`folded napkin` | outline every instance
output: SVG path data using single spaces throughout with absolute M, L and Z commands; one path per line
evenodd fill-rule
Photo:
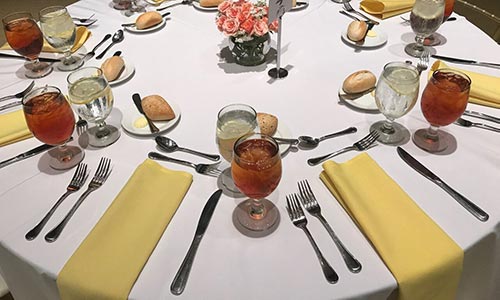
M 371 243 L 396 279 L 399 286 L 399 299 L 454 299 L 462 271 L 463 251 L 438 225 L 419 208 L 416 204 L 380 167 L 368 154 L 364 153 L 343 164 L 328 161 L 323 164 L 324 171 L 320 174 L 320 178 L 352 218 Z
M 147 159 L 136 170 L 110 206 L 86 238 L 67 262 L 57 277 L 57 284 L 61 299 L 127 299 L 129 293 L 137 278 L 185 195 L 192 181 L 192 175 L 185 172 L 168 170 L 157 163 Z
M 500 77 L 496 77 L 464 70 L 463 69 L 455 68 L 450 67 L 443 62 L 438 59 L 431 67 L 429 73 L 429 78 L 435 70 L 442 68 L 449 68 L 460 71 L 464 73 L 470 77 L 471 81 L 471 87 L 469 97 L 469 102 L 497 108 L 500 108 Z
M 32 135 L 30 131 L 27 126 L 23 111 L 23 109 L 4 114 L 0 114 L 0 147 L 5 145 L 26 139 L 31 137 Z
M 87 41 L 91 34 L 91 33 L 86 27 L 82 26 L 78 26 L 76 29 L 76 35 L 75 42 L 71 50 L 71 52 L 75 52 L 76 51 L 83 46 L 83 44 Z M 47 41 L 44 38 L 44 43 L 42 48 L 42 52 L 61 53 L 60 51 L 56 49 L 49 45 Z M 0 46 L 0 50 L 10 50 L 12 49 L 8 43 L 5 43 L 1 48 Z
M 360 4 L 360 8 L 370 14 L 382 19 L 388 18 L 394 16 L 410 11 L 413 7 L 415 0 L 363 0 Z

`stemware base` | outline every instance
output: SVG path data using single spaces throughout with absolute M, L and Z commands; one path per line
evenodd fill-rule
M 28 62 L 24 64 L 25 69 L 25 75 L 27 78 L 34 79 L 40 78 L 44 77 L 48 75 L 53 71 L 53 67 L 49 63 L 43 62 Z
M 410 132 L 402 125 L 396 122 L 392 122 L 392 129 L 388 130 L 386 126 L 385 127 L 386 121 L 379 121 L 371 125 L 370 131 L 377 130 L 380 134 L 377 141 L 384 144 L 393 145 L 399 145 L 409 140 L 410 136 Z
M 404 51 L 409 55 L 413 57 L 417 57 L 417 58 L 421 57 L 424 53 L 425 52 L 425 48 L 417 43 L 411 43 L 407 45 L 406 44 Z
M 67 59 L 68 60 L 63 60 L 59 63 L 56 66 L 58 70 L 68 72 L 66 71 L 71 71 L 75 70 L 79 68 L 83 65 L 84 62 L 80 57 L 72 56 Z
M 49 166 L 57 170 L 64 170 L 72 168 L 82 161 L 85 155 L 83 150 L 81 148 L 74 146 L 65 146 L 61 149 L 59 146 L 48 151 L 50 157 Z
M 431 35 L 425 38 L 424 41 L 424 46 L 436 46 L 441 44 L 441 42 L 439 38 L 438 37 L 437 39 L 435 34 L 431 34 Z
M 448 145 L 447 141 L 448 139 L 448 134 L 442 131 L 438 130 L 434 134 L 430 135 L 428 129 L 418 129 L 413 135 L 413 142 L 420 148 L 428 152 L 433 153 L 441 152 L 447 149 Z
M 249 199 L 239 204 L 236 208 L 236 218 L 240 225 L 247 229 L 251 231 L 255 231 L 260 232 L 269 230 L 274 227 L 276 223 L 279 219 L 279 213 L 277 208 L 273 203 L 266 199 L 262 199 L 258 200 L 261 206 L 262 212 L 261 214 L 253 214 L 253 205 L 255 200 Z
M 87 131 L 88 137 L 88 144 L 95 147 L 105 147 L 110 145 L 117 141 L 120 136 L 120 131 L 116 127 L 109 125 L 105 125 L 101 126 L 90 127 Z
M 219 187 L 223 190 L 225 194 L 229 194 L 231 196 L 235 198 L 240 198 L 244 196 L 236 186 L 234 183 L 231 172 L 231 168 L 229 166 L 228 168 L 224 169 L 222 173 L 218 178 L 218 181 Z

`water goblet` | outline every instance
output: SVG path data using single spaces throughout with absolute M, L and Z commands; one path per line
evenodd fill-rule
M 23 110 L 28 128 L 38 140 L 50 145 L 59 146 L 49 151 L 51 158 L 49 164 L 52 168 L 60 170 L 72 168 L 80 162 L 84 158 L 84 153 L 81 148 L 74 146 L 69 146 L 65 144 L 70 138 L 74 130 L 75 124 L 75 117 L 70 105 L 62 93 L 57 87 L 50 86 L 47 86 L 31 90 L 22 100 Z
M 425 118 L 430 124 L 429 129 L 420 129 L 415 132 L 413 136 L 413 140 L 416 145 L 424 150 L 432 153 L 444 151 L 448 146 L 448 134 L 439 130 L 439 127 L 449 125 L 459 118 L 465 110 L 468 100 L 471 81 L 467 75 L 461 72 L 450 69 L 439 69 L 434 71 L 423 92 L 421 100 L 421 109 Z
M 66 8 L 62 6 L 52 6 L 43 9 L 39 12 L 41 28 L 47 42 L 54 48 L 63 52 L 64 56 L 61 63 L 57 64 L 57 69 L 63 71 L 69 71 L 74 70 L 82 66 L 83 62 L 81 58 L 71 55 L 71 50 L 75 42 L 76 36 L 76 27 Z
M 410 64 L 402 62 L 392 62 L 385 65 L 377 84 L 375 95 L 376 103 L 379 110 L 386 118 L 386 120 L 377 122 L 371 126 L 370 131 L 377 130 L 380 134 L 377 140 L 385 144 L 398 144 L 407 139 L 409 140 L 410 134 L 408 130 L 402 125 L 393 121 L 409 112 L 414 106 L 418 97 L 420 79 L 418 69 L 414 66 Z
M 231 168 L 232 172 L 232 176 L 235 184 L 241 192 L 250 198 L 239 204 L 235 215 L 240 225 L 249 230 L 260 232 L 269 230 L 273 228 L 279 218 L 279 213 L 274 204 L 265 198 L 273 192 L 279 184 L 282 173 L 282 166 L 278 143 L 272 137 L 259 133 L 254 133 L 242 137 L 237 140 L 234 146 L 234 154 Z
M 408 44 L 405 48 L 405 52 L 409 55 L 415 57 L 421 57 L 424 51 L 424 39 L 435 32 L 439 27 L 443 21 L 444 9 L 445 5 L 444 0 L 416 0 L 410 15 L 410 24 L 414 33 L 416 34 L 415 43 Z
M 70 101 L 80 117 L 89 122 L 96 123 L 96 126 L 89 128 L 86 132 L 89 139 L 88 144 L 95 147 L 105 147 L 112 144 L 119 138 L 120 134 L 118 128 L 105 123 L 105 120 L 111 112 L 113 105 L 114 98 L 110 87 L 103 74 L 102 70 L 96 67 L 87 67 L 74 71 L 69 74 L 67 78 Z
M 455 0 L 445 0 L 445 6 L 443 19 L 442 23 L 444 23 L 449 17 L 452 14 L 455 2 Z M 425 37 L 424 45 L 427 46 L 435 46 L 440 44 L 442 42 L 437 38 L 436 38 L 434 33 L 426 38 Z
M 38 58 L 43 46 L 43 35 L 31 14 L 27 12 L 16 12 L 5 16 L 2 20 L 6 39 L 12 49 L 21 55 L 27 58 L 31 62 L 28 62 L 24 65 L 26 69 L 25 76 L 29 78 L 40 78 L 45 76 L 52 72 L 53 69 L 50 64 L 44 62 L 40 62 Z
M 218 146 L 219 152 L 227 162 L 231 163 L 233 156 L 233 148 L 237 139 L 249 133 L 255 132 L 258 127 L 257 114 L 253 108 L 245 104 L 231 104 L 224 107 L 219 111 L 217 119 L 216 138 L 216 142 Z M 227 168 L 221 176 L 222 184 L 227 190 L 235 194 L 240 194 L 231 177 L 231 169 Z

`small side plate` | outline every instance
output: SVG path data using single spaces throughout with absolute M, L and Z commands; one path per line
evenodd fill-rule
M 192 2 L 192 6 L 196 9 L 201 11 L 210 12 L 216 12 L 218 11 L 218 7 L 205 7 L 201 6 L 199 2 L 195 0 L 193 1 Z
M 111 86 L 120 84 L 127 80 L 132 76 L 134 75 L 135 71 L 135 66 L 129 61 L 122 57 L 125 63 L 124 67 L 126 67 L 124 69 L 118 78 L 112 81 L 108 81 Z
M 176 124 L 179 120 L 181 116 L 181 111 L 178 105 L 174 101 L 170 100 L 168 102 L 175 114 L 175 118 L 169 121 L 154 121 L 154 124 L 158 127 L 160 131 L 154 134 L 150 132 L 149 126 L 147 126 L 140 128 L 134 126 L 135 121 L 140 118 L 144 116 L 139 112 L 135 106 L 131 105 L 124 108 L 122 112 L 123 116 L 121 124 L 124 129 L 128 132 L 134 135 L 143 136 L 149 136 L 156 135 L 167 130 Z
M 351 106 L 361 110 L 369 111 L 373 111 L 374 112 L 379 111 L 379 110 L 377 106 L 376 101 L 373 95 L 375 92 L 375 90 L 360 97 L 355 99 L 356 100 L 351 100 L 343 98 L 342 95 L 346 93 L 343 90 L 341 86 L 338 91 L 338 95 L 339 99 L 340 99 L 349 106 Z
M 377 29 L 372 29 L 373 33 L 376 35 L 372 37 L 368 36 L 367 35 L 363 43 L 358 43 L 350 40 L 347 36 L 347 31 L 343 31 L 341 35 L 343 41 L 353 47 L 358 48 L 373 48 L 378 47 L 383 45 L 387 42 L 388 38 L 386 33 Z
M 135 33 L 148 33 L 153 32 L 162 28 L 165 26 L 166 22 L 165 18 L 162 18 L 162 21 L 158 24 L 154 26 L 144 29 L 138 29 L 134 26 L 130 26 L 124 27 L 124 29 L 130 32 Z

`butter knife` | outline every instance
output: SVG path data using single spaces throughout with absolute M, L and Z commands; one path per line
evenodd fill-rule
M 22 101 L 13 101 L 15 102 L 11 102 L 11 103 L 0 106 L 0 111 L 6 110 L 6 109 L 21 105 L 22 103 Z
M 24 56 L 17 55 L 4 53 L 0 53 L 0 58 L 11 58 L 27 60 Z M 60 59 L 50 58 L 45 58 L 39 57 L 38 60 L 42 62 L 58 62 L 62 61 Z
M 438 55 L 431 55 L 431 57 L 438 59 L 461 64 L 465 64 L 481 66 L 494 68 L 499 69 L 500 69 L 500 64 L 498 63 L 494 63 L 477 61 L 450 57 Z
M 43 152 L 54 147 L 56 147 L 52 145 L 45 144 L 38 146 L 28 151 L 11 158 L 0 162 L 0 168 L 2 168 L 16 162 L 20 161 L 38 154 Z
M 193 241 L 170 287 L 171 292 L 175 295 L 179 295 L 183 292 L 187 282 L 189 275 L 198 247 L 211 219 L 219 199 L 220 199 L 222 192 L 223 191 L 219 189 L 211 195 L 204 207 L 200 217 Z
M 436 184 L 444 190 L 449 194 L 461 205 L 474 216 L 481 221 L 484 222 L 488 221 L 489 215 L 475 204 L 453 189 L 449 186 L 436 175 L 419 162 L 407 152 L 399 146 L 397 148 L 398 155 L 411 167 L 422 175 Z
M 467 110 L 462 114 L 464 115 L 472 117 L 480 118 L 481 119 L 494 122 L 500 124 L 500 118 L 489 115 L 483 113 Z
M 156 133 L 159 132 L 159 128 L 153 123 L 153 121 L 148 118 L 144 111 L 142 107 L 142 101 L 140 95 L 137 93 L 136 93 L 132 95 L 133 100 L 139 112 L 144 115 L 148 123 L 150 130 L 152 133 Z

